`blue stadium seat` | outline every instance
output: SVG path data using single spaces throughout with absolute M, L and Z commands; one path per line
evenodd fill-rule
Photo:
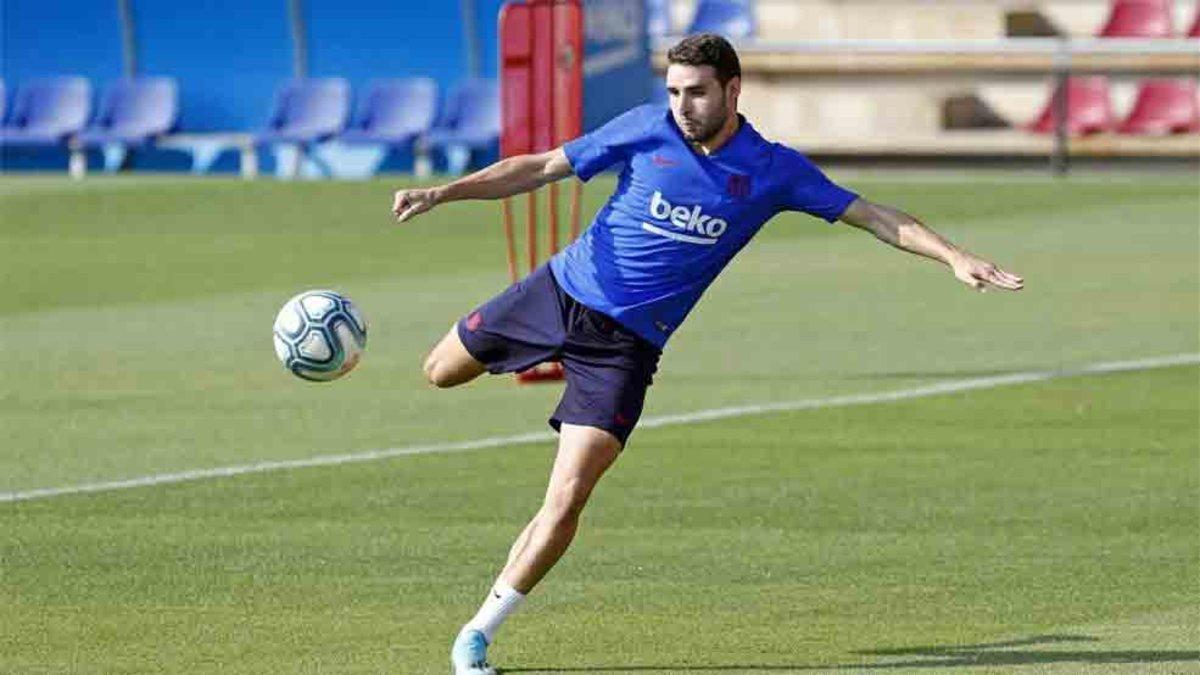
M 289 81 L 277 93 L 266 130 L 256 135 L 255 139 L 258 144 L 284 143 L 305 145 L 328 138 L 344 129 L 349 110 L 350 99 L 348 82 L 339 78 L 301 79 Z
M 7 111 L 7 92 L 4 81 L 0 79 L 0 125 L 2 125 L 5 120 L 5 115 Z
M 344 132 L 338 135 L 337 139 L 345 143 L 364 144 L 383 144 L 391 146 L 407 146 L 432 128 L 437 112 L 437 85 L 432 79 L 424 78 L 380 80 L 372 82 L 361 102 L 355 118 Z
M 177 85 L 173 79 L 164 77 L 145 77 L 120 80 L 109 87 L 103 93 L 98 114 L 92 125 L 79 135 L 78 140 L 83 146 L 93 146 L 112 143 L 127 145 L 141 145 L 154 137 L 171 131 L 175 126 L 178 113 L 178 100 Z
M 143 145 L 155 137 L 169 132 L 175 127 L 178 115 L 178 90 L 174 80 L 166 77 L 144 77 L 119 80 L 102 93 L 99 112 L 91 125 L 75 138 L 80 148 L 103 147 L 105 170 L 111 172 L 121 167 L 131 147 Z
M 79 132 L 88 121 L 91 111 L 91 87 L 86 79 L 78 77 L 60 77 L 35 80 L 17 87 L 12 114 L 8 123 L 0 129 L 0 145 L 57 145 L 66 142 L 70 136 Z
M 468 166 L 471 150 L 490 148 L 498 144 L 500 131 L 500 111 L 499 90 L 497 82 L 491 79 L 474 79 L 461 82 L 449 95 L 442 115 L 435 127 L 426 136 L 425 140 L 429 148 L 442 148 L 446 152 L 452 173 L 461 173 Z
M 757 31 L 757 22 L 755 16 L 753 0 L 699 0 L 688 33 L 692 34 L 709 32 L 719 34 L 727 38 L 733 39 L 753 37 Z

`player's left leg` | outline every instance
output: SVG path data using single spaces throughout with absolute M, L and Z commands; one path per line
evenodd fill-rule
M 474 358 L 465 347 L 458 333 L 457 326 L 452 326 L 448 333 L 439 341 L 425 358 L 423 364 L 423 370 L 429 383 L 440 388 L 447 388 L 468 382 L 486 372 L 486 365 Z
M 623 446 L 622 441 L 608 431 L 594 427 L 565 423 L 561 424 L 558 450 L 542 506 L 512 546 L 507 563 L 476 616 L 462 628 L 451 652 L 456 673 L 479 675 L 492 672 L 486 662 L 486 649 L 499 625 L 519 607 L 525 597 L 562 556 L 574 538 L 582 511 L 599 479 L 617 458 Z
M 434 387 L 447 388 L 464 384 L 487 372 L 495 374 L 523 371 L 537 364 L 557 358 L 564 334 L 560 295 L 548 266 L 544 265 L 460 319 L 434 347 L 424 360 L 423 370 L 426 378 Z

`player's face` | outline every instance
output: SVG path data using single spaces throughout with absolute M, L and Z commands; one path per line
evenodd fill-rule
M 718 80 L 712 66 L 693 66 L 681 64 L 671 64 L 667 70 L 666 81 L 671 111 L 676 123 L 690 142 L 703 143 L 715 136 L 725 124 L 730 116 L 736 114 L 736 100 L 740 86 L 739 78 L 733 78 L 723 88 Z

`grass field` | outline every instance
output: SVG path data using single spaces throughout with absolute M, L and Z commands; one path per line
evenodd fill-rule
M 886 403 L 794 411 L 640 429 L 588 508 L 577 544 L 501 633 L 493 661 L 511 673 L 771 672 L 1194 673 L 1200 663 L 1200 368 L 1188 366 L 1083 376 Z M 0 346 L 0 495 L 180 471 L 541 432 L 558 386 L 516 387 L 509 378 L 487 378 L 449 392 L 423 385 L 420 359 L 456 318 L 505 285 L 502 240 L 494 204 L 454 204 L 398 228 L 389 220 L 391 182 L 294 184 L 149 178 L 87 181 L 11 177 L 0 181 Z M 0 673 L 441 673 L 454 630 L 474 611 L 513 537 L 537 507 L 552 455 L 549 441 L 0 504 Z M 1022 371 L 1069 369 L 1092 363 L 1200 352 L 1200 192 L 1194 175 L 1097 175 L 1058 181 L 1022 175 L 922 176 L 843 175 L 848 186 L 921 216 L 950 238 L 1027 277 L 1023 294 L 972 294 L 936 265 L 892 251 L 861 233 L 794 214 L 774 220 L 721 277 L 668 348 L 647 401 L 646 418 L 722 407 L 894 391 Z M 331 386 L 302 383 L 280 370 L 270 346 L 269 324 L 282 301 L 307 287 L 336 287 L 352 295 L 372 323 L 368 354 L 357 372 Z M 613 184 L 598 179 L 584 192 L 590 215 Z

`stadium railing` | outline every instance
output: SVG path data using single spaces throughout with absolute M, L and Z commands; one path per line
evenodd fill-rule
M 746 76 L 807 79 L 883 78 L 899 82 L 935 78 L 952 78 L 972 80 L 1052 78 L 1060 89 L 1072 75 L 1113 75 L 1147 77 L 1194 77 L 1200 74 L 1200 50 L 1195 40 L 1012 38 L 999 40 L 820 40 L 797 42 L 734 40 Z M 1067 171 L 1071 157 L 1147 156 L 1200 158 L 1200 143 L 1194 135 L 1156 138 L 1113 135 L 1072 137 L 1067 127 L 1066 97 L 1061 97 L 1055 132 L 1048 137 L 1017 131 L 994 130 L 904 138 L 832 139 L 791 134 L 786 140 L 816 154 L 828 154 L 1046 156 L 1056 173 Z M 679 38 L 674 36 L 655 41 L 655 68 L 666 70 L 665 50 Z

